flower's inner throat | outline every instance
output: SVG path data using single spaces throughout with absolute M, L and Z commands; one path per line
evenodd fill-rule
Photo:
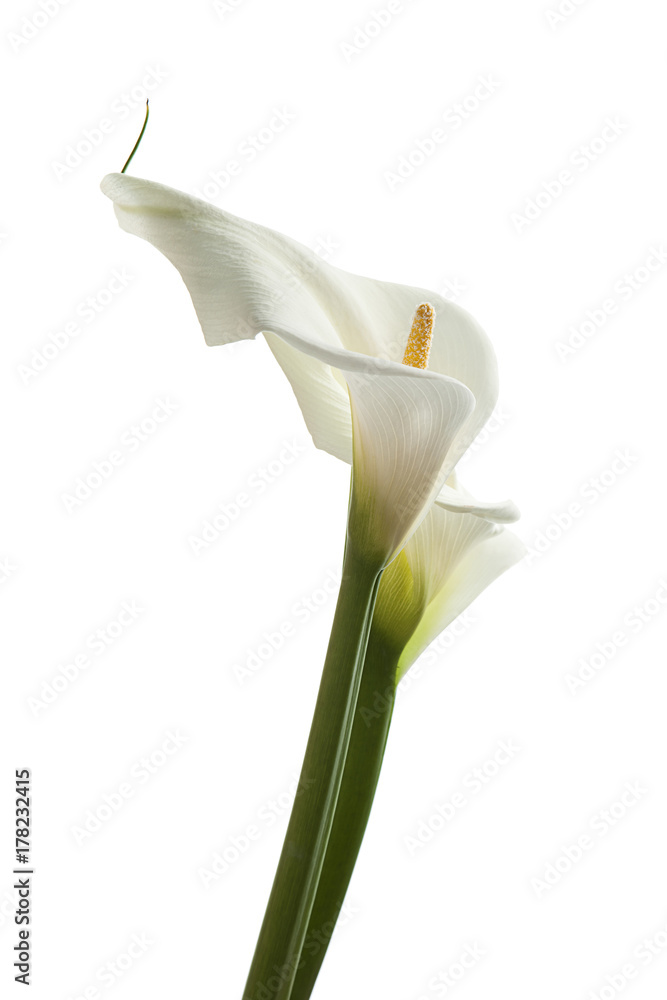
M 402 360 L 403 364 L 418 368 L 424 369 L 428 368 L 428 361 L 432 340 L 435 317 L 435 309 L 428 303 L 422 303 L 417 307 L 413 319 L 410 333 Z

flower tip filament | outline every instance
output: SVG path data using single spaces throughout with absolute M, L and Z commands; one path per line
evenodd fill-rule
M 428 361 L 432 341 L 435 316 L 435 311 L 431 303 L 422 303 L 417 308 L 414 315 L 409 336 L 402 361 L 403 364 L 418 368 L 424 369 L 428 368 Z
M 141 131 L 131 152 L 120 172 L 122 174 L 125 172 L 131 161 L 141 141 L 147 126 L 149 114 L 149 101 L 147 98 L 146 103 L 146 112 L 144 122 Z

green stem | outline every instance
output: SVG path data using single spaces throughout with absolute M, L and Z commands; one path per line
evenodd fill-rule
M 244 993 L 244 1000 L 288 1000 L 301 954 L 332 825 L 350 739 L 371 621 L 382 569 L 358 555 L 348 540 L 343 565 L 342 580 L 331 635 L 300 779 L 299 792 L 295 799 L 282 851 Z
M 308 1000 L 323 962 L 352 874 L 368 821 L 381 768 L 395 700 L 395 678 L 399 653 L 390 651 L 373 629 L 368 644 L 354 722 L 333 824 L 301 958 L 293 985 L 291 1000 Z

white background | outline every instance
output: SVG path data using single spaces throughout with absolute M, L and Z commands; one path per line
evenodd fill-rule
M 288 788 L 300 768 L 335 601 L 322 590 L 340 567 L 349 469 L 313 447 L 287 383 L 263 341 L 209 350 L 178 274 L 152 247 L 121 232 L 98 182 L 123 164 L 143 121 L 144 85 L 150 85 L 152 120 L 131 172 L 195 193 L 208 183 L 215 203 L 313 246 L 335 243 L 331 262 L 351 271 L 446 291 L 482 322 L 497 348 L 501 377 L 500 416 L 461 469 L 464 483 L 485 499 L 513 496 L 524 514 L 516 529 L 533 553 L 477 599 L 466 620 L 429 651 L 398 701 L 378 796 L 349 895 L 350 917 L 337 933 L 316 989 L 317 997 L 459 998 L 658 998 L 667 987 L 665 640 L 667 560 L 664 529 L 665 248 L 664 40 L 656 3 L 589 0 L 575 4 L 521 2 L 406 0 L 387 17 L 388 3 L 239 0 L 227 3 L 13 1 L 3 6 L 2 370 L 2 708 L 3 744 L 0 975 L 14 995 L 12 893 L 13 769 L 33 768 L 33 998 L 241 996 L 287 821 Z M 447 824 L 432 819 L 503 740 L 521 749 Z M 190 539 L 241 492 L 253 501 L 197 556 Z M 207 890 L 199 873 L 253 824 L 259 837 Z M 70 512 L 64 498 L 119 446 L 124 462 Z M 235 673 L 272 633 L 291 623 L 294 633 L 246 679 Z M 124 782 L 133 794 L 92 835 L 80 836 L 84 824 Z M 112 632 L 124 601 L 141 609 L 101 655 L 89 643 L 98 628 Z M 277 109 L 291 119 L 250 162 L 243 145 L 269 125 Z M 485 953 L 451 990 L 446 980 L 467 945 Z M 138 444 L 134 430 L 163 400 L 174 411 Z M 613 829 L 600 817 L 634 781 L 640 789 L 631 805 L 614 807 Z M 438 127 L 447 135 L 420 164 L 419 145 Z M 232 158 L 243 166 L 228 185 L 210 178 Z M 135 933 L 151 942 L 130 967 L 124 957 Z M 592 845 L 574 865 L 562 853 L 584 835 Z M 567 680 L 597 653 L 587 681 L 573 691 Z M 83 653 L 89 664 L 64 682 L 62 669 Z M 414 163 L 410 177 L 390 183 L 402 156 Z M 251 478 L 271 466 L 274 480 L 261 494 Z M 186 740 L 168 757 L 159 748 L 177 730 Z M 405 839 L 440 826 L 419 850 Z M 482 77 L 492 81 L 490 97 L 474 98 Z

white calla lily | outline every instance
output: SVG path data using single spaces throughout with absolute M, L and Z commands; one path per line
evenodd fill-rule
M 303 956 L 307 931 L 335 924 L 362 839 L 380 769 L 398 681 L 419 654 L 491 581 L 523 555 L 521 543 L 498 525 L 519 516 L 512 502 L 486 503 L 474 499 L 456 483 L 455 465 L 491 414 L 497 399 L 496 361 L 490 343 L 476 321 L 456 305 L 429 291 L 357 276 L 333 267 L 290 238 L 232 215 L 179 191 L 120 173 L 105 176 L 101 189 L 112 200 L 121 228 L 152 243 L 177 268 L 191 296 L 207 345 L 220 345 L 262 334 L 291 384 L 315 444 L 352 465 L 352 483 L 341 587 L 302 771 L 305 787 L 296 799 L 244 993 L 248 1000 L 263 1000 L 267 981 L 279 980 L 273 1000 L 308 1000 L 327 946 L 307 961 Z M 380 713 L 375 708 L 379 692 L 389 690 Z
M 498 521 L 512 521 L 519 515 L 511 501 L 493 504 L 478 503 L 446 483 L 457 461 L 489 417 L 497 400 L 496 362 L 492 347 L 477 322 L 461 308 L 430 291 L 353 275 L 330 265 L 291 238 L 242 219 L 167 186 L 121 174 L 109 174 L 102 182 L 102 191 L 112 199 L 121 228 L 152 243 L 178 269 L 190 293 L 207 345 L 220 345 L 262 334 L 290 381 L 315 445 L 350 463 L 354 446 L 354 489 L 358 502 L 374 515 L 366 521 L 373 535 L 363 540 L 369 550 L 390 561 L 406 542 L 435 500 L 451 511 L 471 512 Z M 401 364 L 414 310 L 426 300 L 436 309 L 428 371 Z

